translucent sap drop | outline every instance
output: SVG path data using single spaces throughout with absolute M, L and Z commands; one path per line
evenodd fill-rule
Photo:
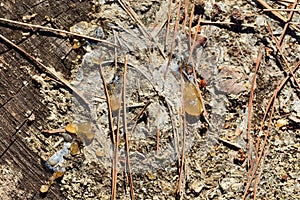
M 185 109 L 185 112 L 190 115 L 195 116 L 199 116 L 202 114 L 203 110 L 202 104 L 195 87 L 192 83 L 186 83 L 184 87 L 184 92 L 183 96 Z
M 85 141 L 83 141 L 86 146 L 88 144 L 91 143 L 95 136 L 95 133 L 92 128 L 92 124 L 89 122 L 83 122 L 85 123 L 78 124 L 78 127 L 79 137 L 84 140 Z

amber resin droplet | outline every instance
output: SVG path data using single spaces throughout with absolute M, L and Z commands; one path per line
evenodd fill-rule
M 120 103 L 120 97 L 118 95 L 114 94 L 110 96 L 111 109 L 112 111 L 116 111 L 119 110 L 121 104 Z
M 94 139 L 95 135 L 95 133 L 92 128 L 92 124 L 89 122 L 86 122 L 78 124 L 78 129 L 79 137 L 84 140 L 89 143 L 90 142 Z
M 79 150 L 79 146 L 77 142 L 75 141 L 74 140 L 71 144 L 70 149 L 70 154 L 73 156 L 78 154 Z
M 49 185 L 42 185 L 40 189 L 41 194 L 42 193 L 46 193 L 49 189 Z
M 65 129 L 68 133 L 73 134 L 75 134 L 76 136 L 77 132 L 77 125 L 72 123 L 69 123 L 66 127 Z
M 184 101 L 185 111 L 186 113 L 192 116 L 199 116 L 202 114 L 203 110 L 202 104 L 195 87 L 192 83 L 186 83 L 184 87 L 184 92 L 183 97 Z

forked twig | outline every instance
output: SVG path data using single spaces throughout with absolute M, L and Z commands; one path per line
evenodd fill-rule
M 289 70 L 289 71 L 293 78 L 295 82 L 299 89 L 300 89 L 300 87 L 297 79 L 292 71 L 286 58 L 283 53 L 281 48 L 280 45 L 279 41 L 276 39 L 273 33 L 269 22 L 267 22 L 268 29 L 270 33 L 272 38 L 274 41 L 276 45 L 276 47 L 283 59 L 286 65 Z

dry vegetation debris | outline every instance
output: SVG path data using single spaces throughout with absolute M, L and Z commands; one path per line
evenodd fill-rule
M 295 9 L 298 1 L 225 1 L 221 2 L 209 1 L 120 1 L 92 1 L 94 11 L 91 15 L 94 21 L 75 24 L 70 30 L 79 34 L 97 38 L 98 42 L 79 38 L 70 40 L 70 44 L 75 48 L 82 48 L 87 52 L 74 68 L 72 87 L 82 96 L 89 109 L 84 108 L 81 102 L 75 99 L 70 103 L 71 95 L 44 76 L 33 77 L 45 98 L 44 103 L 52 109 L 52 114 L 49 118 L 49 128 L 62 128 L 70 122 L 80 125 L 87 123 L 96 136 L 82 140 L 81 153 L 66 159 L 66 171 L 59 184 L 67 199 L 109 199 L 111 195 L 118 199 L 176 199 L 299 199 L 299 133 L 300 110 L 299 91 L 299 27 L 299 13 L 292 10 L 283 11 L 271 9 Z M 49 158 L 54 151 L 51 147 L 60 139 L 52 135 L 48 138 L 41 134 L 40 138 L 51 145 L 42 148 L 40 155 Z M 102 39 L 109 43 L 101 43 Z

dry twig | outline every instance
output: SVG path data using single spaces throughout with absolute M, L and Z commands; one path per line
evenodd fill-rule
M 251 85 L 251 89 L 248 106 L 248 116 L 247 114 L 248 119 L 247 130 L 247 140 L 248 140 L 247 144 L 248 156 L 248 160 L 250 168 L 251 169 L 253 165 L 252 156 L 252 151 L 251 147 L 250 142 L 252 142 L 251 138 L 252 138 L 250 134 L 251 128 L 251 116 L 253 107 L 253 103 L 254 91 L 256 83 L 256 77 L 260 63 L 262 58 L 262 55 L 261 48 L 258 53 L 258 57 L 256 61 L 256 64 L 254 74 Z M 249 170 L 249 177 L 251 174 L 251 170 Z
M 291 21 L 294 11 L 291 11 L 289 14 L 287 21 L 285 24 L 284 28 L 279 40 L 279 44 L 280 46 L 282 42 L 285 35 L 287 29 L 289 25 L 290 20 Z M 295 9 L 297 5 L 297 1 L 299 0 L 295 0 L 292 6 L 292 9 Z

